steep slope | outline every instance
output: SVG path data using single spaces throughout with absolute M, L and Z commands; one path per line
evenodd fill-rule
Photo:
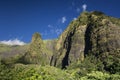
M 105 70 L 110 72 L 112 73 L 119 72 L 120 70 L 120 64 L 119 66 L 120 62 L 120 19 L 115 18 L 111 17 L 101 14 L 101 15 L 97 12 L 93 12 L 91 13 L 92 15 L 89 21 L 91 21 L 88 25 L 86 30 L 85 37 L 85 54 L 87 54 L 87 56 L 92 55 L 96 57 L 94 58 L 101 59 L 99 60 L 103 63 L 104 67 Z M 95 16 L 96 16 L 98 17 L 95 18 Z M 94 18 L 93 16 L 94 15 Z
M 33 34 L 32 40 L 26 53 L 21 60 L 23 60 L 23 63 L 29 64 L 27 63 L 38 64 L 45 65 L 50 63 L 51 56 L 51 54 L 52 56 L 51 51 L 48 50 L 43 42 L 39 33 L 34 33 L 36 34 Z
M 55 53 L 55 45 L 57 41 L 57 39 L 53 39 L 55 40 L 43 40 L 44 44 L 45 44 L 47 49 L 53 53 Z
M 57 66 L 62 68 L 66 68 L 66 66 L 71 65 L 69 64 L 80 62 L 84 60 L 84 55 L 91 55 L 91 54 L 95 56 L 100 58 L 102 61 L 105 57 L 106 60 L 111 55 L 116 57 L 120 57 L 120 24 L 120 20 L 116 18 L 110 17 L 103 14 L 102 12 L 95 11 L 93 12 L 84 12 L 79 16 L 77 20 L 71 22 L 67 29 L 62 33 L 57 42 L 56 47 L 56 52 L 53 56 L 52 59 L 52 63 L 51 65 Z
M 82 61 L 84 58 L 84 49 L 85 45 L 84 45 L 85 43 L 84 38 L 86 27 L 88 25 L 84 24 L 86 25 L 81 25 L 85 23 L 80 23 L 79 19 L 76 20 L 71 22 L 69 26 L 67 28 L 61 35 L 58 40 L 56 46 L 56 52 L 53 57 L 53 61 L 52 59 L 53 64 L 51 65 L 58 66 L 64 68 L 71 63 L 76 63 L 74 62 Z M 86 16 L 83 18 L 82 16 L 81 20 L 85 20 L 83 19 L 87 20 L 87 16 Z M 83 15 L 84 17 L 84 14 L 80 14 Z
M 95 55 L 96 56 L 104 55 L 106 54 L 105 53 L 113 54 L 119 52 L 120 46 L 120 36 L 119 38 L 120 30 L 120 26 L 119 24 L 115 24 L 115 21 L 111 21 L 109 17 L 102 14 L 101 15 L 99 14 L 98 16 L 97 12 L 92 12 L 90 17 L 89 20 L 90 21 L 88 25 L 87 26 L 85 36 L 85 40 L 86 44 L 85 51 L 86 54 L 91 53 Z M 120 22 L 119 18 L 117 21 L 119 21 Z M 102 54 L 100 53 L 104 53 L 104 54 Z

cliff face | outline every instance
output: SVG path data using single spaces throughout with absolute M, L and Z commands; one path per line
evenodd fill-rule
M 26 53 L 24 56 L 24 62 L 27 63 L 38 64 L 45 65 L 50 63 L 51 56 L 51 54 L 52 56 L 51 51 L 48 50 L 43 42 L 43 39 L 42 41 L 41 37 L 39 33 L 34 33 L 36 34 L 33 34 L 32 40 Z
M 102 59 L 106 59 L 108 56 L 113 55 L 117 57 L 120 56 L 120 21 L 119 19 L 107 16 L 100 12 L 94 11 L 95 12 L 87 13 L 89 12 L 84 12 L 79 16 L 77 20 L 71 22 L 69 26 L 67 28 L 61 35 L 58 40 L 56 44 L 56 51 L 53 56 L 52 59 L 51 65 L 58 66 L 62 68 L 67 68 L 65 67 L 71 64 L 76 62 L 80 62 L 84 60 L 84 55 L 93 55 L 100 58 L 102 61 Z
M 113 54 L 119 52 L 120 48 L 120 35 L 119 37 L 120 33 L 120 29 L 119 25 L 112 23 L 109 19 L 101 18 L 102 19 L 94 20 L 93 19 L 93 23 L 90 23 L 87 28 L 86 30 L 85 39 L 86 44 L 85 51 L 86 54 L 90 53 L 95 55 L 96 56 L 100 56 L 107 55 L 107 53 L 109 54 Z M 102 54 L 103 53 L 105 54 Z
M 56 52 L 53 56 L 53 65 L 58 66 L 64 68 L 68 65 L 72 63 L 78 62 L 79 61 L 83 61 L 84 57 L 84 52 L 85 44 L 84 46 L 85 42 L 84 38 L 86 27 L 88 26 L 86 25 L 88 24 L 80 23 L 79 19 L 76 20 L 71 22 L 69 26 L 67 28 L 61 35 L 58 40 L 56 46 Z M 84 16 L 86 14 L 81 14 L 84 15 L 80 17 L 82 23 L 82 21 L 83 19 L 87 20 L 87 16 Z

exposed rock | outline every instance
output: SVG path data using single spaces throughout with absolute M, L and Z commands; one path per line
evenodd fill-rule
M 54 55 L 53 64 L 54 66 L 58 66 L 62 68 L 64 68 L 70 64 L 71 63 L 73 63 L 79 61 L 83 61 L 84 57 L 84 47 L 85 47 L 84 43 L 85 45 L 84 38 L 86 28 L 86 24 L 82 23 L 85 25 L 81 25 L 79 19 L 76 20 L 72 21 L 68 27 L 61 35 L 58 40 L 57 44 L 56 45 L 56 51 L 57 51 Z M 87 17 L 85 16 L 86 18 L 85 19 L 87 20 Z M 82 17 L 81 21 L 83 19 Z M 82 15 L 84 15 L 83 13 Z
M 56 54 L 55 52 L 52 58 L 52 64 L 50 64 L 58 67 L 65 68 L 67 66 L 73 63 L 80 61 L 80 62 L 84 60 L 84 55 L 88 55 L 91 54 L 97 57 L 101 58 L 101 61 L 103 58 L 107 58 L 108 55 L 115 55 L 120 56 L 120 21 L 119 19 L 110 17 L 105 15 L 104 13 L 96 11 L 89 13 L 88 12 L 84 12 L 79 16 L 77 20 L 72 21 L 66 30 L 62 33 L 57 42 L 56 47 Z

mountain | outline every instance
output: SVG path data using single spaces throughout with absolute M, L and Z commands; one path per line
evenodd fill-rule
M 55 51 L 55 47 L 57 40 L 58 39 L 53 39 L 55 40 L 43 40 L 44 44 L 45 44 L 47 49 L 53 53 L 51 54 L 55 53 L 56 49 Z
M 91 55 L 95 56 L 95 57 L 100 59 L 102 62 L 106 62 L 107 60 L 111 60 L 114 64 L 114 60 L 112 59 L 118 58 L 119 60 L 120 56 L 120 19 L 115 18 L 108 16 L 101 12 L 95 11 L 91 12 L 84 12 L 79 16 L 77 20 L 72 21 L 65 31 L 64 31 L 58 39 L 57 43 L 56 44 L 56 54 L 55 52 L 52 58 L 52 65 L 63 68 L 67 68 L 65 67 L 73 63 L 82 62 L 87 55 Z
M 28 49 L 25 54 L 21 59 L 22 63 L 29 64 L 38 64 L 45 65 L 50 63 L 51 56 L 52 54 L 50 50 L 49 51 L 41 38 L 41 35 L 38 33 L 34 33 L 36 34 L 33 34 L 32 40 L 30 44 Z
M 20 57 L 24 55 L 28 47 L 28 45 L 21 45 L 23 46 L 15 45 L 10 45 L 0 44 L 0 60 L 2 60 L 5 64 L 9 64 L 16 63 Z
M 104 13 L 98 11 L 95 11 L 91 12 L 82 12 L 80 16 L 75 20 L 73 20 L 59 37 L 58 39 L 50 40 L 42 40 L 42 36 L 38 33 L 34 33 L 32 37 L 32 39 L 30 43 L 22 46 L 14 45 L 8 45 L 0 44 L 0 80 L 89 80 L 120 80 L 120 19 L 105 15 Z

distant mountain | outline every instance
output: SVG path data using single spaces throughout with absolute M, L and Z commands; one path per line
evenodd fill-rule
M 0 44 L 0 60 L 1 60 L 6 64 L 16 63 L 20 57 L 24 55 L 29 45 L 25 45 L 21 46 L 17 45 L 10 45 Z

